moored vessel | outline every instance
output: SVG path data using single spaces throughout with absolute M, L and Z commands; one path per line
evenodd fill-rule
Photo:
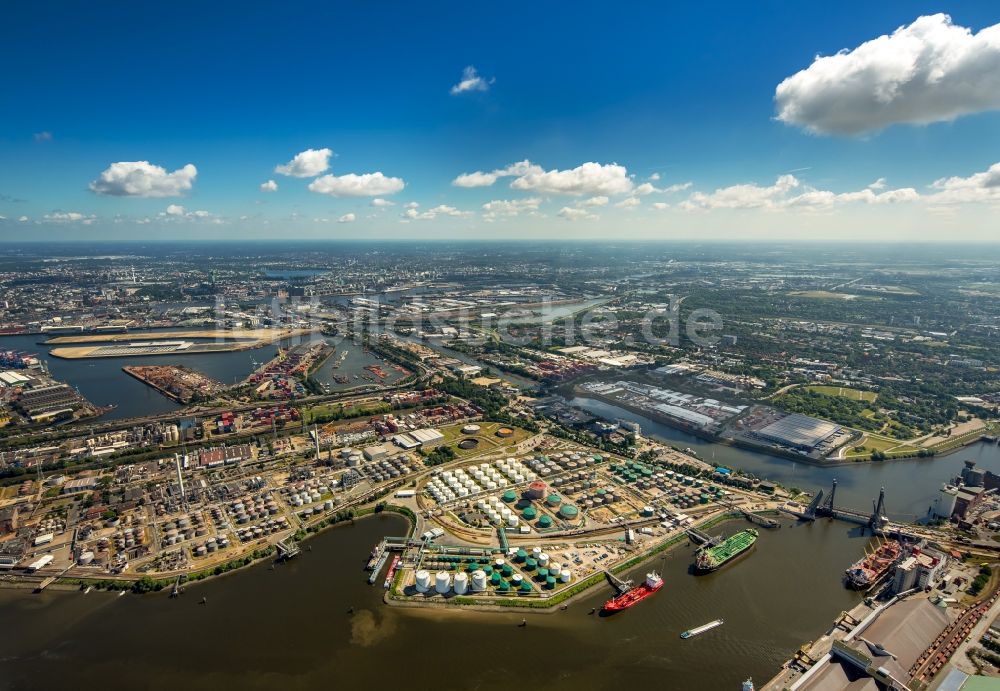
M 874 551 L 869 553 L 866 547 L 864 556 L 845 571 L 845 580 L 848 587 L 861 590 L 866 589 L 878 582 L 899 559 L 902 554 L 902 547 L 897 540 L 879 540 L 878 545 Z
M 731 536 L 717 546 L 702 548 L 696 556 L 695 565 L 696 572 L 705 573 L 717 570 L 727 563 L 737 558 L 748 554 L 755 544 L 759 534 L 755 529 L 746 529 Z
M 633 606 L 644 599 L 650 596 L 663 587 L 663 579 L 656 572 L 651 572 L 647 574 L 644 582 L 638 586 L 630 588 L 619 595 L 609 600 L 604 604 L 602 609 L 607 612 L 618 612 Z
M 400 556 L 396 555 L 393 560 L 387 572 L 386 577 L 384 583 L 384 588 L 388 590 L 391 586 L 393 578 L 401 560 Z

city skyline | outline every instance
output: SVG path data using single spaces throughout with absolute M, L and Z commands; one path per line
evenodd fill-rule
M 321 10 L 301 5 L 241 11 L 221 3 L 189 22 L 183 8 L 154 17 L 149 9 L 62 7 L 52 22 L 43 23 L 36 7 L 11 8 L 1 51 L 13 70 L 4 95 L 16 105 L 0 117 L 0 232 L 11 240 L 515 239 L 994 241 L 991 217 L 999 201 L 1000 17 L 989 4 L 920 3 L 878 7 L 729 9 L 724 18 L 693 8 L 644 7 L 627 16 L 605 17 L 597 6 L 499 16 L 479 7 L 434 17 L 403 5 L 383 14 L 363 8 Z M 309 38 L 298 34 L 305 25 L 328 28 Z M 632 37 L 627 46 L 615 44 L 615 32 Z

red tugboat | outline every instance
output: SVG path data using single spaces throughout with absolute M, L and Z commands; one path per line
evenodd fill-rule
M 634 605 L 650 596 L 663 587 L 663 579 L 656 572 L 651 572 L 646 575 L 646 580 L 640 585 L 629 589 L 608 601 L 604 604 L 602 609 L 606 612 L 616 612 L 624 610 Z

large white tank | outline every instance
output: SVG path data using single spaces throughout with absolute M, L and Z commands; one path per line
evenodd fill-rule
M 520 585 L 523 579 L 523 577 L 519 574 L 515 573 L 512 577 L 512 585 L 516 587 Z
M 551 562 L 548 567 L 551 574 L 555 575 L 562 570 L 562 566 L 559 562 Z
M 444 571 L 438 571 L 435 576 L 435 591 L 440 594 L 447 594 L 450 590 L 450 577 L 448 573 Z
M 501 569 L 505 564 L 506 562 L 504 558 L 500 557 L 498 557 L 497 559 L 496 557 L 494 564 L 494 568 L 497 570 Z
M 519 517 L 515 515 L 512 515 L 507 518 L 507 523 L 508 527 L 513 528 L 517 528 L 519 524 Z
M 564 583 L 569 582 L 571 578 L 571 571 L 568 569 L 563 569 L 560 574 L 560 581 Z
M 549 555 L 541 551 L 538 556 L 538 565 L 542 567 L 547 567 L 549 560 Z
M 481 570 L 475 570 L 472 575 L 472 588 L 473 592 L 482 592 L 486 590 L 487 578 L 485 572 Z
M 542 553 L 542 551 L 540 547 L 533 547 L 531 553 L 533 558 L 537 561 Z
M 422 569 L 417 571 L 415 575 L 416 583 L 416 588 L 418 592 L 425 593 L 429 591 L 431 579 L 430 573 L 426 570 Z
M 454 576 L 454 590 L 457 595 L 463 595 L 468 591 L 469 583 L 468 574 L 461 572 Z

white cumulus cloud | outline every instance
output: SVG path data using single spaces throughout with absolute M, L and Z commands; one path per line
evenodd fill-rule
M 518 216 L 522 214 L 537 215 L 539 207 L 542 201 L 541 198 L 523 198 L 525 199 L 505 200 L 493 200 L 482 205 L 484 211 L 483 218 L 488 221 L 492 221 L 502 217 L 511 217 Z
M 603 195 L 599 195 L 577 202 L 577 206 L 582 207 L 601 207 L 606 206 L 609 202 L 609 198 Z
M 370 203 L 371 207 L 381 208 L 394 206 L 396 204 L 389 200 L 384 199 L 380 198 L 374 198 Z
M 868 204 L 886 204 L 916 201 L 922 198 L 914 188 L 903 188 L 879 191 L 870 187 L 857 191 L 838 193 L 805 185 L 793 175 L 787 174 L 778 177 L 773 185 L 763 186 L 753 183 L 741 184 L 717 189 L 711 193 L 694 192 L 679 207 L 685 210 L 748 209 L 779 210 L 784 209 L 829 209 L 836 205 L 855 203 Z
M 450 94 L 455 95 L 475 91 L 487 91 L 489 87 L 494 81 L 494 79 L 486 80 L 480 76 L 474 66 L 470 65 L 463 69 L 461 80 L 450 88 Z
M 338 197 L 382 196 L 396 193 L 404 189 L 405 183 L 401 178 L 384 176 L 381 172 L 358 174 L 351 173 L 339 176 L 329 174 L 315 179 L 308 185 L 308 189 L 313 192 Z
M 563 207 L 556 215 L 569 221 L 590 220 L 597 220 L 598 216 L 583 209 L 570 207 Z
M 338 218 L 338 223 L 350 223 L 356 221 L 356 215 L 353 213 L 348 213 L 343 215 Z
M 78 212 L 61 212 L 57 211 L 49 214 L 45 214 L 42 218 L 44 221 L 56 223 L 67 223 L 78 222 L 87 225 L 91 225 L 96 219 L 95 215 L 89 215 Z M 27 220 L 25 216 L 19 220 Z
M 287 164 L 275 166 L 274 172 L 282 175 L 301 178 L 306 177 L 312 177 L 324 172 L 329 168 L 329 160 L 333 153 L 328 147 L 320 149 L 308 149 L 295 155 Z
M 617 164 L 601 164 L 593 162 L 587 162 L 573 169 L 544 171 L 532 170 L 518 177 L 511 183 L 511 187 L 516 189 L 574 196 L 591 195 L 612 195 L 629 193 L 633 188 L 633 183 L 629 176 L 625 167 Z
M 259 188 L 261 192 L 274 192 L 278 190 L 278 184 L 272 179 L 270 179 L 265 182 L 260 184 Z
M 127 196 L 157 198 L 179 196 L 190 190 L 197 175 L 197 168 L 192 164 L 188 164 L 170 174 L 162 167 L 154 165 L 146 161 L 115 162 L 101 173 L 98 179 L 91 182 L 88 188 L 97 194 L 112 196 Z
M 492 186 L 500 177 L 517 177 L 526 175 L 530 173 L 543 173 L 542 168 L 526 159 L 489 172 L 478 171 L 471 173 L 464 173 L 455 178 L 452 182 L 454 186 L 470 188 Z
M 967 177 L 953 176 L 936 180 L 930 185 L 934 192 L 927 199 L 933 204 L 948 204 L 986 202 L 1000 201 L 1000 163 L 995 163 L 985 171 L 975 173 Z
M 641 201 L 639 198 L 632 196 L 634 197 L 629 197 L 615 204 L 616 207 L 629 209 L 637 207 L 641 205 Z
M 776 87 L 775 100 L 778 119 L 816 133 L 844 135 L 854 135 L 883 128 L 896 123 L 924 124 L 952 120 L 962 115 L 1000 109 L 1000 24 L 992 25 L 976 33 L 965 27 L 954 25 L 947 14 L 918 17 L 912 24 L 864 43 L 852 50 L 843 50 L 834 55 L 816 58 L 809 67 L 785 79 Z
M 466 217 L 472 215 L 472 212 L 466 211 L 462 211 L 454 207 L 447 205 L 439 205 L 422 212 L 418 211 L 418 204 L 412 203 L 412 206 L 407 204 L 407 209 L 402 215 L 403 218 L 409 220 L 433 220 L 439 216 Z

